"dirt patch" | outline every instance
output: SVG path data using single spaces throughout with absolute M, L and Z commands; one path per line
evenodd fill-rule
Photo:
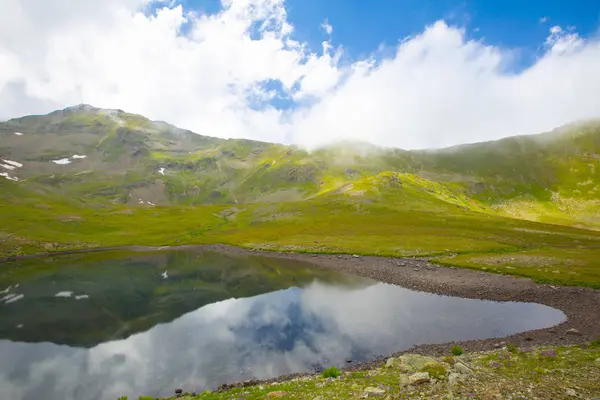
M 519 267 L 524 266 L 551 267 L 564 267 L 570 265 L 581 265 L 581 261 L 561 258 L 542 256 L 524 255 L 512 254 L 510 255 L 487 256 L 477 257 L 472 257 L 469 261 L 476 264 L 481 264 L 493 266 L 503 266 L 510 265 Z
M 63 222 L 81 222 L 85 221 L 85 219 L 79 216 L 73 215 L 64 215 L 56 218 L 58 221 Z
M 553 235 L 557 234 L 555 232 L 551 232 L 540 230 L 524 228 L 514 228 L 515 231 L 520 231 L 524 232 L 533 233 L 546 234 Z

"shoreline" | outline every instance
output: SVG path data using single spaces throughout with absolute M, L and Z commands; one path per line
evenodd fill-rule
M 443 266 L 431 263 L 427 258 L 401 258 L 331 254 L 297 253 L 276 252 L 246 249 L 222 244 L 206 245 L 164 246 L 156 247 L 130 246 L 73 250 L 32 255 L 14 258 L 7 261 L 57 255 L 112 250 L 150 251 L 155 250 L 200 249 L 234 255 L 257 255 L 308 262 L 318 266 L 364 277 L 414 290 L 442 295 L 484 300 L 499 301 L 531 302 L 546 305 L 562 311 L 567 317 L 566 321 L 552 327 L 519 333 L 499 338 L 419 345 L 390 354 L 380 359 L 337 367 L 346 370 L 362 370 L 380 366 L 388 358 L 410 353 L 434 356 L 449 355 L 451 346 L 460 345 L 467 353 L 494 350 L 503 342 L 525 347 L 578 344 L 600 337 L 600 290 L 574 286 L 562 286 L 534 283 L 531 279 L 455 267 Z M 290 380 L 302 376 L 313 376 L 316 372 L 306 372 L 279 376 L 264 380 L 254 380 L 220 385 L 219 390 Z

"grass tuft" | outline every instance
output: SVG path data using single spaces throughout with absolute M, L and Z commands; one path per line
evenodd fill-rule
M 340 376 L 341 375 L 341 371 L 335 366 L 333 366 L 329 368 L 322 371 L 321 376 L 324 378 L 336 378 Z
M 592 349 L 600 349 L 600 337 L 597 337 L 599 338 L 593 340 L 590 342 L 588 347 Z
M 451 353 L 455 356 L 459 356 L 465 353 L 461 346 L 457 345 L 456 345 L 451 348 Z

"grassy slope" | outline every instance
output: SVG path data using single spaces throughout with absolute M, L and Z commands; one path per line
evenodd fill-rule
M 411 371 L 407 364 L 354 372 L 346 372 L 337 378 L 325 378 L 318 376 L 299 378 L 286 382 L 232 389 L 219 392 L 207 392 L 194 396 L 187 394 L 178 398 L 183 399 L 213 400 L 238 398 L 249 400 L 270 398 L 293 399 L 354 399 L 377 396 L 368 394 L 369 388 L 382 389 L 381 398 L 430 399 L 474 398 L 478 399 L 531 398 L 553 400 L 576 398 L 591 398 L 600 392 L 600 346 L 597 340 L 587 347 L 563 346 L 551 348 L 516 349 L 512 353 L 505 349 L 464 355 L 457 357 L 448 356 L 434 359 L 419 369 Z M 410 375 L 420 370 L 429 372 L 431 380 L 425 383 L 408 385 Z M 457 362 L 473 368 L 472 373 L 465 375 L 457 374 L 453 367 Z
M 368 254 L 386 256 L 445 256 L 440 262 L 532 277 L 544 281 L 600 287 L 600 269 L 596 263 L 600 258 L 600 232 L 498 217 L 476 211 L 480 206 L 459 198 L 442 199 L 441 190 L 431 192 L 411 175 L 395 174 L 382 174 L 376 178 L 359 181 L 345 192 L 328 192 L 307 201 L 226 205 L 144 207 L 121 205 L 95 206 L 65 197 L 37 193 L 33 195 L 14 182 L 0 182 L 0 218 L 4 223 L 0 233 L 0 250 L 5 256 L 75 248 L 133 245 L 163 245 L 223 243 L 267 250 Z M 551 267 L 532 266 L 532 258 L 522 257 L 500 265 L 491 263 L 485 258 L 514 253 L 543 255 Z
M 0 178 L 0 253 L 6 256 L 64 249 L 124 245 L 169 245 L 219 242 L 269 250 L 355 253 L 394 256 L 440 256 L 437 262 L 533 277 L 541 281 L 600 286 L 600 233 L 552 224 L 597 228 L 600 224 L 599 181 L 595 173 L 600 167 L 600 123 L 587 123 L 536 136 L 518 137 L 430 152 L 381 149 L 364 144 L 346 143 L 309 153 L 294 147 L 243 140 L 223 140 L 199 135 L 124 112 L 82 107 L 58 111 L 45 116 L 30 116 L 0 124 L 3 146 L 0 155 L 26 164 L 14 173 L 27 180 L 16 183 Z M 53 165 L 51 158 L 83 153 L 89 156 L 68 165 Z M 13 136 L 14 131 L 24 132 L 25 136 Z M 546 224 L 528 222 L 523 219 L 537 220 Z
M 41 186 L 69 196 L 107 204 L 114 202 L 135 203 L 140 199 L 163 205 L 173 204 L 184 205 L 297 201 L 310 198 L 386 172 L 405 172 L 428 179 L 419 183 L 448 199 L 450 194 L 480 205 L 479 211 L 529 220 L 600 229 L 600 187 L 596 172 L 600 166 L 600 122 L 590 122 L 539 135 L 508 138 L 493 142 L 481 143 L 434 151 L 404 151 L 378 148 L 367 144 L 344 143 L 308 153 L 294 147 L 243 140 L 225 140 L 198 135 L 161 122 L 153 122 L 141 116 L 113 110 L 101 110 L 86 106 L 53 112 L 45 116 L 29 116 L 0 124 L 1 145 L 0 156 L 26 163 L 21 178 L 29 178 L 23 185 L 35 189 Z M 89 155 L 87 159 L 65 166 L 53 165 L 50 160 L 69 156 L 76 153 Z M 13 131 L 25 132 L 25 136 L 15 137 Z M 165 175 L 159 174 L 160 168 L 165 168 Z

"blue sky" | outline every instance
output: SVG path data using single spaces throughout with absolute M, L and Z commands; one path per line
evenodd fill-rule
M 600 23 L 600 1 L 595 0 L 388 0 L 285 0 L 288 19 L 295 29 L 294 38 L 309 44 L 312 49 L 318 49 L 327 36 L 321 25 L 326 19 L 333 26 L 332 44 L 344 46 L 345 56 L 350 61 L 371 56 L 382 44 L 386 49 L 382 54 L 393 52 L 399 41 L 408 36 L 421 33 L 425 27 L 439 20 L 445 20 L 448 24 L 464 27 L 469 38 L 483 41 L 487 44 L 512 49 L 517 56 L 513 67 L 518 70 L 530 66 L 543 51 L 542 45 L 551 26 L 574 27 L 580 36 L 585 37 L 597 34 Z M 185 8 L 213 13 L 221 9 L 221 0 L 185 0 L 180 2 Z

